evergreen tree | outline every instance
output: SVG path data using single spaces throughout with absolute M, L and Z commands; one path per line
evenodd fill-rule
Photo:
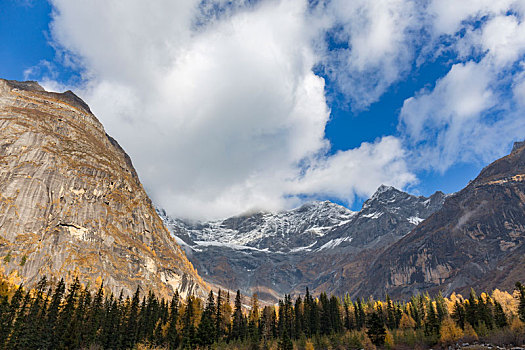
M 494 325 L 493 304 L 491 300 L 488 296 L 484 299 L 481 295 L 478 298 L 478 309 L 477 307 L 479 321 L 484 323 L 484 324 L 488 329 L 492 329 Z
M 80 283 L 77 277 L 69 287 L 68 292 L 65 298 L 65 302 L 59 313 L 54 335 L 55 347 L 59 349 L 65 349 L 70 348 L 73 339 L 69 338 L 76 336 L 71 334 L 75 326 L 73 322 L 73 316 L 77 305 L 78 295 L 80 288 Z
M 125 348 L 132 348 L 135 344 L 137 340 L 138 323 L 137 320 L 139 315 L 140 309 L 140 288 L 138 285 L 136 290 L 129 306 L 129 310 L 126 316 L 124 333 L 123 334 L 122 346 Z
M 242 310 L 242 298 L 239 289 L 237 292 L 234 304 L 233 319 L 231 337 L 233 339 L 240 340 L 244 339 L 246 332 L 246 322 Z
M 439 335 L 439 331 L 440 323 L 438 318 L 437 313 L 434 307 L 432 300 L 428 300 L 427 316 L 425 324 L 425 334 L 428 336 L 436 337 L 436 339 Z
M 224 335 L 224 331 L 222 326 L 223 314 L 222 316 L 223 303 L 221 293 L 221 292 L 220 288 L 217 294 L 216 310 L 215 325 L 215 332 L 214 336 L 216 342 L 221 340 Z
M 301 337 L 304 333 L 304 310 L 302 298 L 298 296 L 295 302 L 294 308 L 294 312 L 295 326 L 294 324 L 295 332 L 295 339 L 297 339 Z
M 177 291 L 172 298 L 170 306 L 169 320 L 169 324 L 167 332 L 167 339 L 168 345 L 170 349 L 175 349 L 179 346 L 180 342 L 179 335 L 177 329 L 178 322 L 179 318 L 179 295 Z
M 215 338 L 215 322 L 216 310 L 214 298 L 212 290 L 210 291 L 205 309 L 204 309 L 198 328 L 197 337 L 199 344 L 206 346 L 210 345 L 214 342 Z
M 525 286 L 523 286 L 520 282 L 516 282 L 516 289 L 518 290 L 519 294 L 518 299 L 519 297 L 518 311 L 518 315 L 522 322 L 525 322 Z
M 368 329 L 367 330 L 367 334 L 370 339 L 374 345 L 378 346 L 382 346 L 384 344 L 386 335 L 386 330 L 379 310 L 374 310 L 370 313 L 367 324 Z
M 186 349 L 191 349 L 195 347 L 196 343 L 196 329 L 195 325 L 196 319 L 196 313 L 198 305 L 197 298 L 191 295 L 188 295 L 182 319 L 182 347 Z
M 393 329 L 397 328 L 397 325 L 395 311 L 393 304 L 388 294 L 386 295 L 387 313 L 386 324 L 389 329 Z
M 259 338 L 259 317 L 260 319 L 259 310 L 259 303 L 257 293 L 253 293 L 251 300 L 251 307 L 249 315 L 248 324 L 248 333 L 250 338 L 252 342 L 258 342 Z
M 435 297 L 437 317 L 440 324 L 448 315 L 448 310 L 446 304 L 446 302 L 441 291 L 440 291 L 436 297 L 436 299 Z
M 103 307 L 104 295 L 103 282 L 99 287 L 92 300 L 90 305 L 87 305 L 86 327 L 85 332 L 86 339 L 85 341 L 89 344 L 93 344 L 97 343 L 97 337 L 98 331 L 101 326 L 102 319 L 104 312 Z M 91 296 L 88 297 L 91 299 Z
M 454 310 L 452 315 L 451 315 L 454 320 L 459 327 L 463 330 L 465 329 L 466 317 L 466 313 L 463 304 L 458 301 L 456 301 L 454 306 Z
M 472 288 L 468 299 L 465 304 L 466 321 L 473 327 L 476 328 L 479 322 L 478 313 L 478 300 L 475 292 Z
M 22 292 L 23 296 L 22 302 L 20 306 L 17 310 L 12 328 L 11 334 L 5 349 L 14 349 L 27 348 L 28 344 L 21 336 L 24 331 L 24 327 L 27 323 L 27 311 L 29 307 L 31 302 L 30 293 L 28 292 L 26 293 Z
M 503 309 L 500 303 L 496 301 L 494 303 L 494 321 L 495 325 L 499 328 L 503 328 L 507 326 L 508 324 L 507 318 Z
M 332 332 L 337 333 L 338 333 L 342 332 L 343 328 L 342 320 L 341 315 L 340 304 L 339 299 L 335 296 L 331 296 L 329 304 L 331 324 L 332 326 Z
M 54 337 L 55 329 L 57 323 L 63 296 L 65 292 L 65 284 L 62 278 L 57 285 L 51 298 L 48 308 L 46 312 L 46 318 L 44 323 L 44 327 L 43 348 L 48 349 L 52 347 L 54 341 Z

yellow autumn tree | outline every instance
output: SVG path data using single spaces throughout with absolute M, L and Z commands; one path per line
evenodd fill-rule
M 464 336 L 463 332 L 460 327 L 459 328 L 451 318 L 447 317 L 443 321 L 441 325 L 440 334 L 440 342 L 445 345 L 451 344 L 456 342 Z
M 405 329 L 403 330 L 409 329 L 413 329 L 415 326 L 415 321 L 412 317 L 405 313 L 404 312 L 400 320 L 399 327 L 401 329 Z
M 518 298 L 511 294 L 505 291 L 500 291 L 499 289 L 495 289 L 492 293 L 492 299 L 496 301 L 501 305 L 504 312 L 508 315 L 516 315 L 518 304 Z
M 476 332 L 470 323 L 467 322 L 463 331 L 464 334 L 463 337 L 464 340 L 469 342 L 476 341 L 478 340 L 478 336 Z

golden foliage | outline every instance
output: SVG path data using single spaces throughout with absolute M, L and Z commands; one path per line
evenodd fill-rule
M 466 338 L 468 340 L 478 340 L 478 336 L 476 332 L 472 326 L 468 323 L 466 323 L 465 326 L 465 328 L 463 332 L 464 334 L 464 338 Z
M 412 317 L 405 313 L 404 312 L 400 320 L 399 328 L 404 329 L 412 329 L 416 326 L 415 321 Z
M 385 341 L 385 346 L 387 349 L 391 349 L 394 348 L 395 342 L 394 343 L 394 338 L 392 334 L 388 329 L 386 334 Z
M 510 327 L 513 332 L 517 334 L 525 334 L 525 323 L 521 321 L 518 317 L 514 317 Z
M 443 321 L 441 325 L 440 336 L 440 342 L 443 344 L 451 344 L 456 342 L 463 337 L 463 332 L 460 327 L 458 327 L 452 319 L 447 317 Z
M 309 340 L 307 340 L 305 346 L 305 350 L 313 350 L 315 349 L 313 343 Z
M 517 315 L 518 300 L 515 296 L 505 291 L 500 291 L 499 289 L 495 289 L 492 293 L 492 299 L 496 301 L 501 304 L 503 311 L 508 315 Z

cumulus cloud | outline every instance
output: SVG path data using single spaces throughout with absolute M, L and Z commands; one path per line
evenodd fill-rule
M 455 42 L 452 46 L 461 62 L 454 64 L 446 76 L 439 80 L 432 89 L 420 91 L 417 95 L 406 100 L 400 113 L 400 129 L 415 156 L 416 166 L 426 169 L 433 169 L 443 172 L 457 162 L 488 162 L 504 154 L 512 141 L 522 139 L 525 132 L 524 108 L 521 102 L 523 68 L 525 49 L 525 25 L 522 20 L 525 13 L 524 2 L 510 1 L 493 2 L 487 1 L 466 1 L 453 7 L 448 1 L 433 1 L 429 8 L 434 13 L 435 25 L 434 30 L 437 35 L 455 35 Z M 481 24 L 472 25 L 477 19 Z M 465 35 L 455 34 L 463 30 Z
M 153 200 L 176 216 L 197 219 L 222 217 L 253 209 L 276 210 L 296 205 L 305 198 L 329 195 L 351 203 L 356 195 L 370 195 L 382 182 L 402 187 L 415 179 L 404 162 L 404 152 L 398 140 L 388 137 L 354 150 L 342 151 L 330 156 L 330 145 L 323 132 L 331 114 L 326 102 L 324 80 L 312 71 L 321 58 L 314 44 L 326 24 L 322 19 L 314 26 L 307 0 L 268 1 L 259 3 L 211 1 L 157 1 L 151 4 L 140 1 L 77 1 L 53 0 L 55 11 L 52 26 L 53 38 L 70 62 L 82 68 L 85 81 L 80 92 L 109 131 L 130 154 L 142 180 Z
M 175 216 L 194 218 L 219 218 L 252 209 L 276 210 L 300 204 L 305 199 L 332 197 L 351 204 L 356 196 L 367 197 L 382 183 L 403 187 L 417 181 L 413 173 L 425 169 L 443 172 L 458 162 L 487 162 L 507 152 L 511 142 L 525 135 L 524 103 L 525 89 L 525 0 L 434 0 L 421 2 L 412 0 L 344 1 L 271 0 L 261 1 L 237 0 L 131 1 L 79 1 L 55 0 L 51 33 L 57 53 L 66 64 L 81 72 L 81 84 L 72 87 L 84 97 L 109 131 L 129 152 L 152 199 Z M 392 136 L 378 135 L 377 141 L 349 150 L 333 150 L 323 131 L 331 116 L 326 91 L 336 91 L 354 111 L 366 109 L 392 87 L 427 62 L 433 63 L 443 54 L 450 60 L 448 73 L 404 102 L 399 118 L 398 132 Z M 43 81 L 49 87 L 61 87 L 51 76 Z
M 339 48 L 325 51 L 325 56 L 322 62 L 328 76 L 337 83 L 339 88 L 347 97 L 352 107 L 357 110 L 366 108 L 372 103 L 377 101 L 380 97 L 392 84 L 397 82 L 409 72 L 415 56 L 415 49 L 421 45 L 424 14 L 421 7 L 411 0 L 381 0 L 375 1 L 359 0 L 353 1 L 335 0 L 328 3 L 325 15 L 331 19 L 327 22 L 332 26 L 327 29 Z

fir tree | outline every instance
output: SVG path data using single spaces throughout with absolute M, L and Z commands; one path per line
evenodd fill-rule
M 216 310 L 214 298 L 212 290 L 210 291 L 205 309 L 204 310 L 198 327 L 197 338 L 200 344 L 205 346 L 209 346 L 214 342 L 215 338 L 215 322 Z
M 139 315 L 140 309 L 140 288 L 138 285 L 136 291 L 134 294 L 129 307 L 129 311 L 126 317 L 125 326 L 122 344 L 124 348 L 132 348 L 135 344 L 137 340 L 137 328 L 138 324 L 137 320 Z
M 465 329 L 466 318 L 466 314 L 465 309 L 462 303 L 459 303 L 459 301 L 456 301 L 454 306 L 454 310 L 452 315 L 451 315 L 454 320 L 459 327 L 463 330 Z
M 65 284 L 62 278 L 57 285 L 52 296 L 46 313 L 46 317 L 45 321 L 44 326 L 43 348 L 47 349 L 52 347 L 54 337 L 55 327 L 57 323 L 63 296 L 65 292 Z
M 237 340 L 239 339 L 243 340 L 246 332 L 246 322 L 244 316 L 242 312 L 242 298 L 239 290 L 237 290 L 236 296 L 234 304 L 233 318 L 231 338 Z
M 170 306 L 169 320 L 169 324 L 167 332 L 167 341 L 170 349 L 175 349 L 178 347 L 180 342 L 179 335 L 177 330 L 177 326 L 179 318 L 179 295 L 176 291 L 172 298 Z
M 508 324 L 507 318 L 505 313 L 500 303 L 496 301 L 494 303 L 494 321 L 495 325 L 499 328 L 503 328 L 507 326 Z
M 386 329 L 379 311 L 378 310 L 374 310 L 370 313 L 367 324 L 368 329 L 367 330 L 367 334 L 370 339 L 374 345 L 378 346 L 382 346 L 384 344 L 386 335 Z

